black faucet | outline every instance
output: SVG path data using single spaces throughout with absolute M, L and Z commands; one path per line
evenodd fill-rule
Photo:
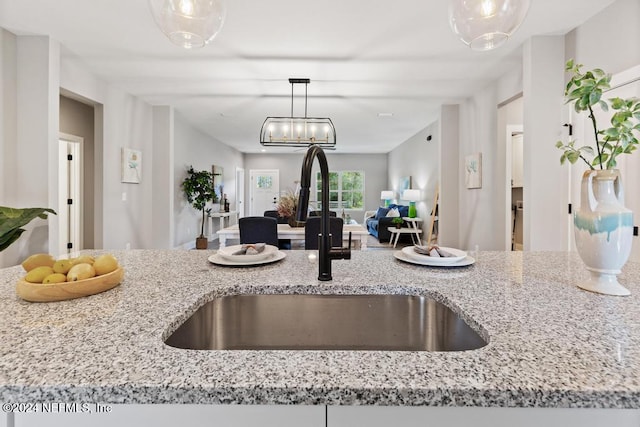
M 329 203 L 329 181 L 327 160 L 324 152 L 320 146 L 311 146 L 306 153 L 303 161 L 301 175 L 301 186 L 296 214 L 296 220 L 299 222 L 306 222 L 310 191 L 312 167 L 314 158 L 318 159 L 320 166 L 320 170 L 322 179 L 321 198 L 321 231 L 319 239 L 319 271 L 318 280 L 323 281 L 327 281 L 332 280 L 331 267 L 331 261 L 334 259 L 351 259 L 351 254 L 350 250 L 351 244 L 351 233 L 349 233 L 349 244 L 347 248 L 331 248 L 330 224 Z

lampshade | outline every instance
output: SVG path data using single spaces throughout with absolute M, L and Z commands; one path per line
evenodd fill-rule
M 175 44 L 185 48 L 203 47 L 214 38 L 223 26 L 226 14 L 225 0 L 149 0 L 149 5 L 156 23 L 167 37 Z
M 292 87 L 291 96 L 291 115 L 288 117 L 267 117 L 264 121 L 260 131 L 260 144 L 267 146 L 308 147 L 316 145 L 324 149 L 335 149 L 336 141 L 336 133 L 335 128 L 330 118 L 321 118 L 307 117 L 307 86 L 311 80 L 307 78 L 290 78 L 289 81 Z M 304 117 L 294 117 L 293 112 L 293 93 L 295 84 L 305 84 L 305 92 Z
M 524 19 L 529 8 L 530 0 L 450 0 L 449 7 L 449 20 L 453 32 L 459 36 L 463 42 L 475 50 L 484 51 L 496 48 L 505 42 L 517 29 Z
M 405 200 L 414 202 L 420 200 L 420 190 L 416 189 L 405 189 L 402 195 L 402 199 Z
M 394 195 L 393 191 L 389 190 L 383 190 L 385 191 L 381 191 L 381 194 L 380 199 L 383 200 L 387 200 L 392 199 Z

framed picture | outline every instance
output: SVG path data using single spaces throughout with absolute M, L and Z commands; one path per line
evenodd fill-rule
M 224 179 L 223 181 L 224 173 L 224 167 L 217 165 L 213 165 L 212 168 L 213 179 L 214 189 L 218 197 L 218 201 L 223 199 L 224 185 Z
M 465 161 L 465 181 L 467 189 L 482 188 L 482 158 L 481 153 L 475 153 L 466 156 Z
M 412 188 L 411 187 L 412 182 L 411 176 L 405 176 L 400 179 L 400 181 L 398 191 L 399 197 L 402 197 L 404 190 Z
M 127 148 L 122 148 L 121 159 L 121 181 L 124 183 L 141 183 L 141 170 L 142 158 L 141 151 Z

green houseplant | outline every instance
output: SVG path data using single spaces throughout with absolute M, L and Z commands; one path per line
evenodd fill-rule
M 633 213 L 624 206 L 622 181 L 616 160 L 619 155 L 632 153 L 637 148 L 640 129 L 640 99 L 634 97 L 626 99 L 615 97 L 606 101 L 602 99 L 603 93 L 610 89 L 611 75 L 598 68 L 583 73 L 580 65 L 571 60 L 566 63 L 565 70 L 572 75 L 565 89 L 566 103 L 572 103 L 576 113 L 587 113 L 593 131 L 595 151 L 590 145 L 577 147 L 575 139 L 565 145 L 559 140 L 555 146 L 563 151 L 560 160 L 561 164 L 568 160 L 572 165 L 580 159 L 589 167 L 582 176 L 580 206 L 574 211 L 574 235 L 578 252 L 590 274 L 589 279 L 583 280 L 578 284 L 580 288 L 601 294 L 622 296 L 629 295 L 629 291 L 617 281 L 617 277 L 630 255 L 633 235 Z M 600 128 L 594 110 L 597 105 L 605 114 L 611 110 L 610 127 Z
M 196 249 L 207 249 L 207 239 L 204 235 L 204 228 L 206 212 L 205 208 L 208 202 L 217 202 L 217 196 L 215 192 L 212 172 L 204 171 L 195 171 L 191 165 L 187 172 L 187 176 L 182 183 L 182 188 L 186 196 L 189 203 L 196 209 L 201 211 L 202 215 L 201 231 L 200 235 L 196 240 Z
M 401 217 L 394 217 L 391 221 L 395 226 L 397 228 L 401 228 L 402 225 L 404 221 Z
M 8 248 L 12 243 L 16 241 L 25 230 L 22 227 L 26 225 L 36 218 L 47 219 L 47 213 L 56 214 L 54 210 L 47 208 L 28 208 L 20 209 L 0 206 L 0 252 Z
M 611 75 L 598 68 L 582 73 L 580 64 L 575 64 L 573 60 L 566 62 L 565 71 L 571 73 L 571 78 L 567 84 L 565 91 L 566 103 L 573 103 L 576 113 L 587 112 L 592 125 L 595 141 L 595 150 L 590 146 L 575 147 L 576 141 L 572 140 L 566 145 L 561 141 L 556 142 L 556 147 L 563 151 L 560 160 L 562 165 L 567 160 L 572 164 L 581 158 L 591 170 L 598 166 L 602 169 L 613 169 L 617 166 L 616 157 L 621 154 L 629 154 L 637 148 L 638 140 L 635 133 L 640 132 L 640 99 L 636 98 L 623 99 L 619 98 L 611 98 L 609 103 L 602 99 L 603 93 L 610 88 Z M 597 105 L 606 113 L 611 108 L 614 112 L 611 117 L 610 122 L 611 126 L 607 128 L 599 128 L 593 108 Z M 586 157 L 593 156 L 591 161 Z

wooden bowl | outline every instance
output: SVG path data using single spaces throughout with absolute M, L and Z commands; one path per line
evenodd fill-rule
M 124 272 L 123 268 L 119 267 L 113 272 L 87 279 L 77 281 L 48 284 L 32 283 L 26 281 L 22 279 L 17 282 L 16 289 L 17 295 L 24 300 L 34 302 L 46 302 L 67 300 L 96 294 L 113 288 L 119 284 L 124 276 Z

